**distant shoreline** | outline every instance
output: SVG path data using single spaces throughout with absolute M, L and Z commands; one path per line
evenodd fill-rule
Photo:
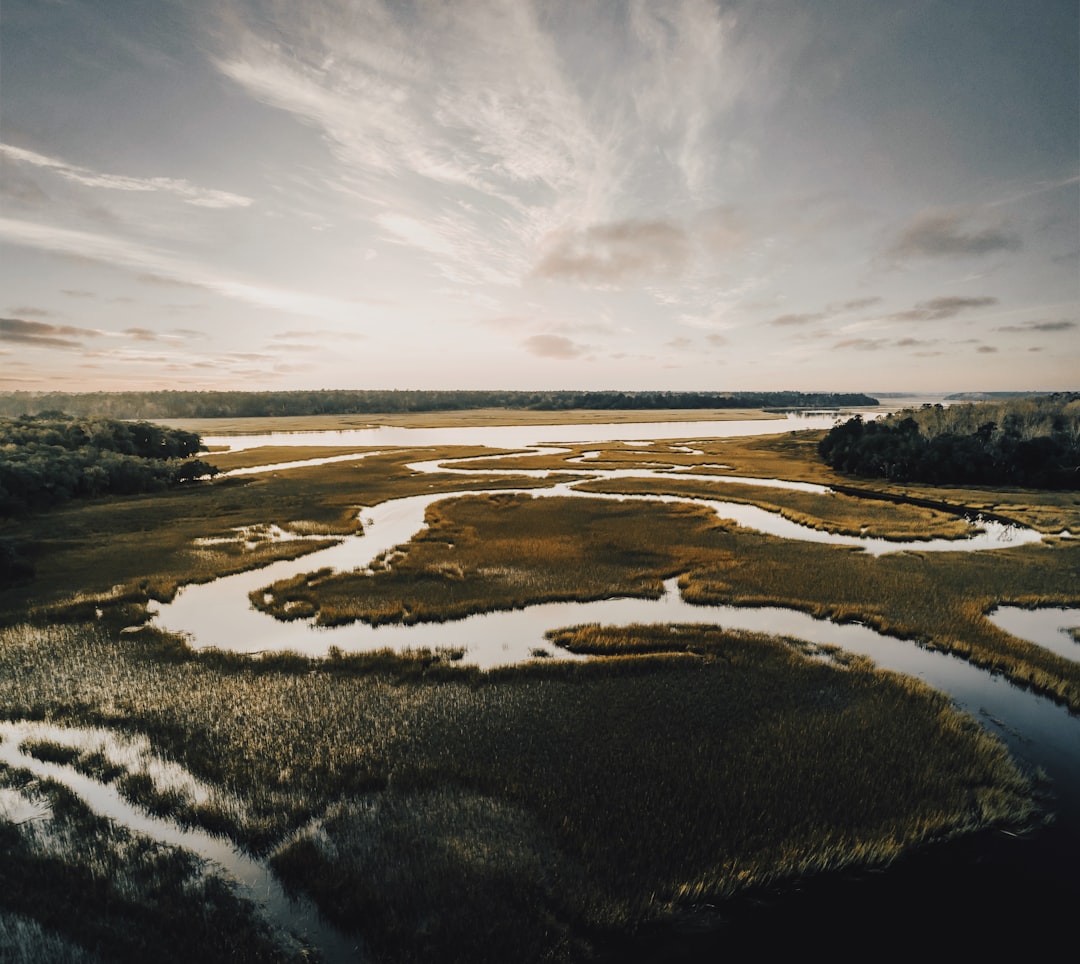
M 335 415 L 154 419 L 160 424 L 208 435 L 262 434 L 270 431 L 293 432 L 365 429 L 387 426 L 415 428 L 433 428 L 475 426 L 553 425 L 646 423 L 686 421 L 772 420 L 784 417 L 781 413 L 759 409 L 560 410 L 521 410 L 491 408 L 435 412 Z

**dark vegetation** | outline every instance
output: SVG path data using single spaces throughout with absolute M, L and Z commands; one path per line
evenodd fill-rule
M 905 410 L 868 423 L 856 416 L 833 428 L 820 443 L 819 452 L 827 463 L 840 471 L 898 481 L 918 481 L 936 484 L 1012 485 L 1035 488 L 1080 489 L 1080 392 L 1056 394 L 954 406 L 928 405 L 918 410 Z
M 919 681 L 876 670 L 861 657 L 830 659 L 775 638 L 698 626 L 579 627 L 558 633 L 560 644 L 605 655 L 587 663 L 544 661 L 487 673 L 423 661 L 438 672 L 401 671 L 409 657 L 250 660 L 219 654 L 200 656 L 153 630 L 118 638 L 100 624 L 0 629 L 0 705 L 5 716 L 100 726 L 147 735 L 155 748 L 216 789 L 209 801 L 177 800 L 177 816 L 228 836 L 265 855 L 285 882 L 311 895 L 334 922 L 361 936 L 375 961 L 582 961 L 607 938 L 697 903 L 840 867 L 882 867 L 913 846 L 986 825 L 1014 827 L 1032 820 L 1030 789 L 999 742 Z M 94 927 L 92 898 L 107 886 L 83 870 L 25 902 L 15 884 L 0 889 L 0 907 L 58 922 L 53 909 L 87 892 L 87 918 L 63 928 Z M 161 906 L 173 924 L 187 917 L 186 904 Z
M 0 418 L 0 517 L 50 507 L 73 498 L 115 494 L 127 495 L 155 491 L 217 473 L 214 467 L 199 459 L 190 458 L 201 450 L 201 439 L 197 434 L 143 422 L 127 422 L 105 417 L 74 417 L 53 411 L 37 415 L 23 415 L 12 419 Z M 8 570 L 18 575 L 19 559 L 0 543 L 0 574 Z
M 44 393 L 22 392 L 0 394 L 0 414 L 10 416 L 56 410 L 79 416 L 93 414 L 124 418 L 192 418 L 332 415 L 450 411 L 489 408 L 562 411 L 580 409 L 603 410 L 789 408 L 877 406 L 877 399 L 859 393 L 749 392 L 679 392 L 473 391 L 324 390 L 320 391 L 237 392 L 191 391 L 92 393 Z

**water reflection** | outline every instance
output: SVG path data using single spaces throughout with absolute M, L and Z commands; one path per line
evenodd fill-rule
M 650 441 L 661 439 L 736 437 L 782 433 L 795 430 L 832 428 L 840 412 L 807 414 L 793 413 L 774 419 L 705 420 L 637 423 L 555 424 L 555 414 L 551 425 L 471 426 L 436 428 L 412 428 L 389 426 L 334 431 L 278 432 L 255 435 L 204 436 L 205 446 L 224 446 L 233 452 L 264 446 L 308 446 L 312 445 L 355 446 L 409 446 L 416 447 L 462 445 L 476 445 L 494 448 L 522 448 L 542 442 L 561 443 L 578 443 L 624 441 Z
M 241 853 L 226 839 L 214 837 L 201 830 L 182 827 L 170 819 L 156 817 L 125 800 L 114 783 L 105 783 L 81 773 L 70 766 L 39 760 L 22 749 L 27 741 L 48 741 L 85 749 L 106 747 L 111 758 L 122 762 L 134 751 L 142 759 L 143 737 L 135 750 L 125 744 L 125 739 L 107 731 L 62 727 L 45 723 L 0 721 L 0 763 L 30 772 L 39 779 L 53 779 L 75 792 L 90 809 L 131 830 L 165 844 L 184 848 L 211 862 L 239 885 L 239 890 L 263 909 L 271 923 L 315 947 L 327 962 L 357 961 L 357 944 L 323 921 L 314 905 L 309 900 L 288 895 L 265 863 Z M 199 785 L 199 781 L 175 764 L 158 761 L 169 769 L 168 783 L 185 789 Z M 47 811 L 39 810 L 35 817 L 47 820 Z
M 1080 630 L 1080 608 L 1048 607 L 1029 609 L 1013 606 L 1000 606 L 988 614 L 988 618 L 998 627 L 1015 636 L 1037 644 L 1071 661 L 1080 662 L 1080 638 L 1073 635 Z

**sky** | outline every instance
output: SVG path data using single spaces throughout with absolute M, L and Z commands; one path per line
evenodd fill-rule
M 3 0 L 0 4 L 0 391 L 383 389 L 768 390 L 914 392 L 1080 390 L 1080 6 L 1073 0 L 58 0 Z

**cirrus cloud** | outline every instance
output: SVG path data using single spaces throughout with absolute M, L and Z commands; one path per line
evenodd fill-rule
M 224 191 L 202 188 L 183 179 L 163 177 L 140 178 L 101 173 L 51 157 L 7 144 L 0 144 L 0 156 L 19 163 L 46 170 L 64 179 L 87 187 L 130 192 L 164 192 L 178 197 L 186 203 L 204 208 L 224 208 L 247 207 L 253 203 L 251 198 Z

